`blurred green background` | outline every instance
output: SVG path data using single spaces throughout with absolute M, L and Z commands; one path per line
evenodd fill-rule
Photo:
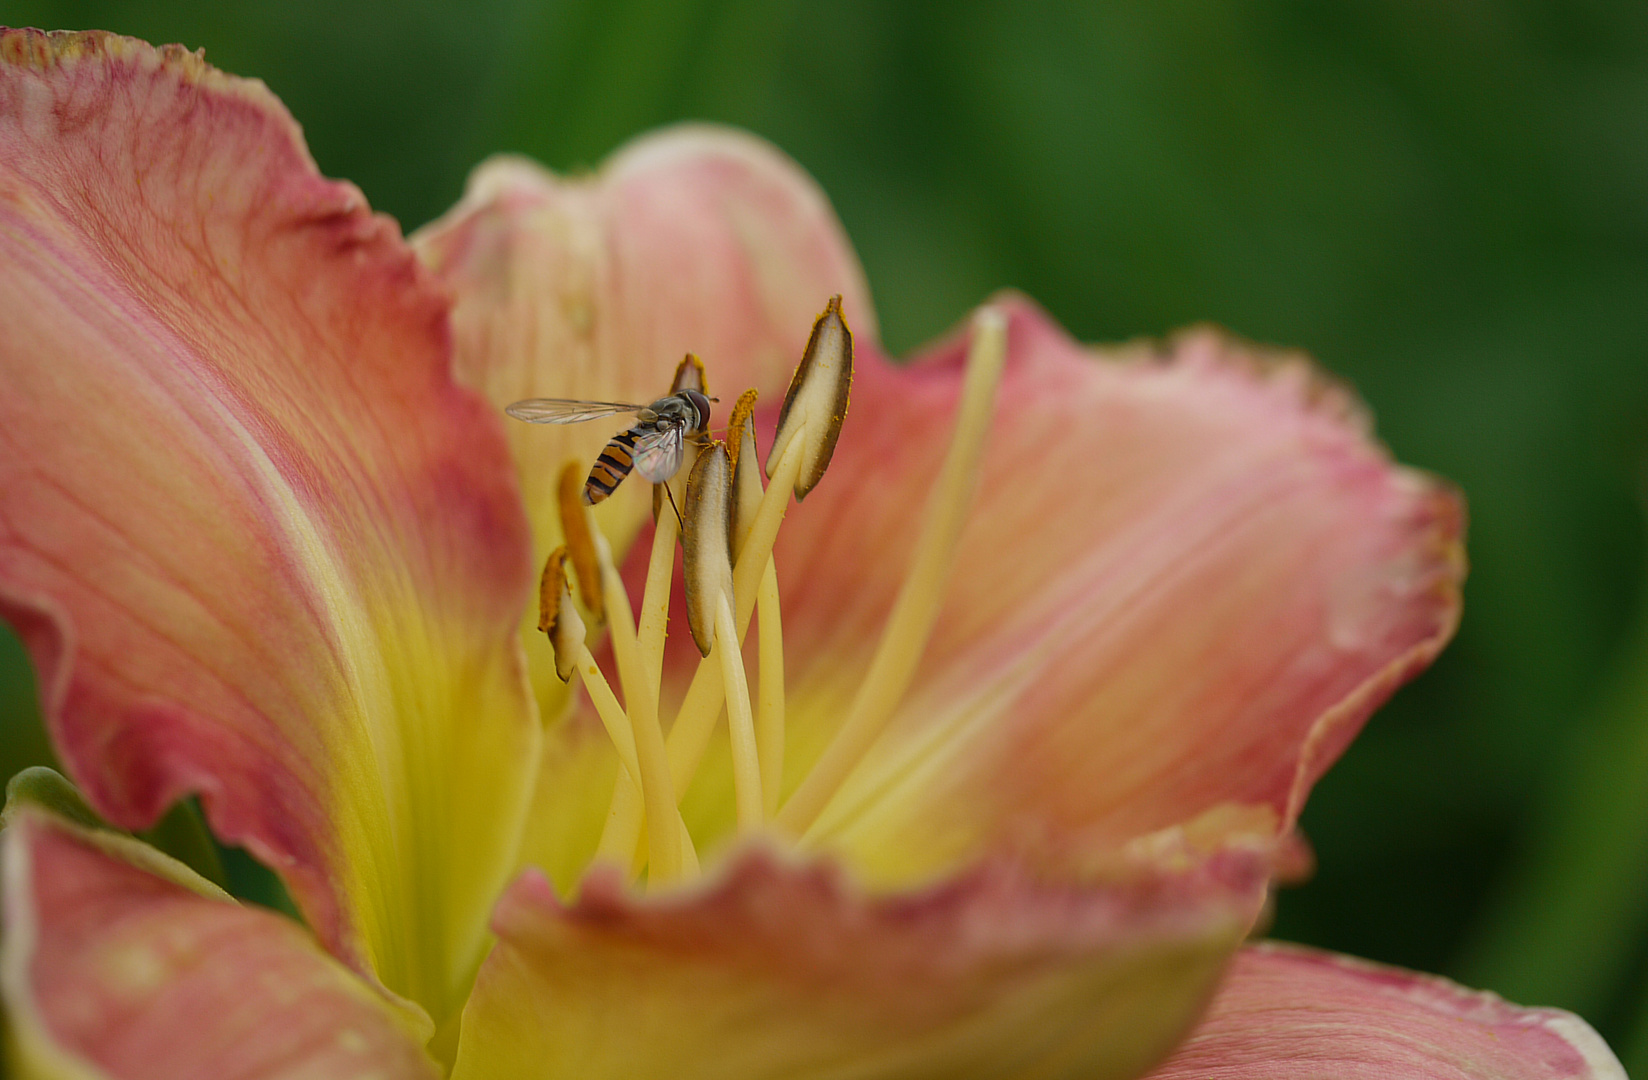
M 453 202 L 469 167 L 490 151 L 519 149 L 561 169 L 591 165 L 631 134 L 682 117 L 751 127 L 793 154 L 829 191 L 866 264 L 890 347 L 901 352 L 942 331 L 999 285 L 1028 290 L 1081 338 L 1118 339 L 1210 319 L 1258 340 L 1302 347 L 1361 388 L 1398 457 L 1453 478 L 1470 496 L 1472 574 L 1461 636 L 1432 671 L 1397 697 L 1320 787 L 1304 818 L 1321 860 L 1314 882 L 1280 896 L 1276 934 L 1453 976 L 1526 1003 L 1569 1006 L 1597 1024 L 1638 1075 L 1648 1075 L 1648 628 L 1644 615 L 1643 483 L 1648 455 L 1648 5 L 1639 0 L 1429 0 L 870 3 L 466 0 L 288 0 L 283 4 L 137 0 L 98 3 L 0 0 L 0 23 L 101 28 L 203 48 L 219 67 L 265 79 L 300 119 L 323 171 L 352 179 L 410 230 Z M 0 641 L 0 768 L 46 760 L 27 665 L 10 637 Z

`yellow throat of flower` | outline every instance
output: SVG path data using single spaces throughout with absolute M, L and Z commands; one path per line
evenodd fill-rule
M 915 552 L 865 675 L 832 739 L 780 806 L 780 787 L 785 768 L 785 700 L 782 619 L 773 548 L 793 491 L 799 501 L 823 476 L 842 426 L 852 368 L 852 339 L 836 296 L 817 321 L 784 403 L 762 483 L 754 439 L 752 390 L 740 397 L 729 418 L 726 440 L 701 447 L 684 485 L 676 477 L 658 515 L 638 619 L 631 606 L 606 541 L 577 495 L 583 466 L 569 461 L 560 482 L 560 508 L 567 545 L 549 555 L 540 588 L 540 628 L 549 635 L 563 680 L 578 672 L 621 763 L 597 858 L 646 876 L 648 888 L 665 887 L 698 875 L 697 849 L 678 807 L 714 735 L 723 705 L 728 715 L 738 834 L 768 833 L 804 847 L 821 812 L 879 737 L 908 689 L 937 619 L 953 554 L 971 498 L 1006 352 L 1006 321 L 999 311 L 985 308 L 975 320 L 958 413 L 947 455 L 930 497 Z M 667 733 L 658 712 L 670 587 L 678 541 L 683 549 L 689 625 L 703 658 Z M 585 609 L 608 622 L 623 704 L 592 656 L 567 573 L 569 561 Z M 752 618 L 759 609 L 757 688 L 752 701 L 741 648 Z

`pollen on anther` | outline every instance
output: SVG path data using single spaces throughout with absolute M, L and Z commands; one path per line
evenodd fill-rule
M 671 394 L 678 394 L 687 390 L 693 390 L 708 395 L 705 365 L 697 355 L 689 352 L 678 365 L 671 387 Z
M 852 373 L 852 335 L 841 310 L 841 296 L 832 296 L 824 312 L 819 316 L 786 395 L 766 465 L 769 477 L 789 450 L 791 441 L 802 438 L 800 467 L 794 486 L 795 497 L 802 500 L 822 477 L 829 464 L 847 411 Z
M 682 543 L 684 580 L 689 627 L 701 654 L 707 657 L 715 640 L 715 619 L 717 606 L 733 594 L 730 548 L 730 461 L 725 443 L 715 441 L 701 453 L 688 480 L 683 517 Z
M 564 464 L 558 480 L 557 503 L 566 549 L 576 575 L 580 596 L 598 625 L 605 622 L 605 607 L 599 562 L 583 499 L 582 464 L 573 458 Z
M 754 432 L 753 408 L 757 399 L 757 390 L 751 389 L 742 394 L 734 405 L 728 420 L 726 443 L 732 473 L 731 512 L 732 553 L 735 561 L 750 532 L 763 495 L 763 484 Z
M 586 628 L 573 600 L 566 572 L 568 549 L 564 546 L 554 550 L 547 559 L 540 581 L 539 596 L 539 630 L 546 633 L 554 650 L 556 673 L 563 682 L 569 682 L 585 643 Z

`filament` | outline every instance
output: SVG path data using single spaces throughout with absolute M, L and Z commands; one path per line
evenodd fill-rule
M 679 536 L 679 522 L 673 510 L 669 514 L 660 513 L 657 518 L 637 631 L 641 660 L 655 699 L 661 682 L 662 660 L 665 645 L 676 544 Z
M 613 646 L 637 753 L 642 801 L 649 826 L 649 888 L 669 884 L 682 877 L 682 834 L 672 825 L 677 813 L 675 795 L 657 711 L 657 699 L 642 661 L 632 613 L 626 593 L 613 563 L 604 537 L 597 536 L 596 545 L 600 555 Z
M 740 831 L 745 832 L 760 826 L 765 819 L 762 778 L 748 687 L 733 612 L 728 598 L 723 593 L 717 605 L 715 620 L 716 640 L 713 651 L 718 655 L 725 687 L 732 755 L 737 822 Z
M 758 705 L 756 731 L 765 818 L 771 819 L 775 815 L 782 782 L 785 753 L 785 691 L 783 639 L 777 578 L 773 560 L 769 557 L 761 581 L 757 600 L 758 618 Z

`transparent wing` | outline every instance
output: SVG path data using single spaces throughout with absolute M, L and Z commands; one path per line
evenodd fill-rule
M 683 460 L 684 438 L 684 428 L 672 426 L 644 434 L 637 438 L 633 450 L 633 456 L 636 470 L 650 483 L 660 483 L 668 481 L 680 468 Z
M 516 419 L 533 423 L 571 424 L 613 415 L 636 413 L 647 407 L 639 404 L 548 398 L 534 398 L 515 402 L 505 407 L 505 412 Z

